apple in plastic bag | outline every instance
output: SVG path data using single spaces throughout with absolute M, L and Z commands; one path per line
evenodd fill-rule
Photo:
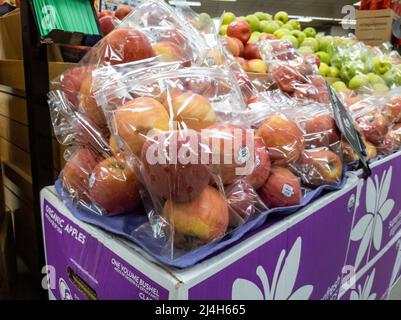
M 379 112 L 370 112 L 363 116 L 359 117 L 356 121 L 359 129 L 365 138 L 369 141 L 375 145 L 380 143 L 386 135 L 388 131 L 389 125 L 387 118 Z
M 160 41 L 153 45 L 152 48 L 155 55 L 160 55 L 163 61 L 169 62 L 176 61 L 186 61 L 190 59 L 187 55 L 183 48 L 171 41 Z
M 94 123 L 99 129 L 103 130 L 107 130 L 107 125 L 105 116 L 100 106 L 98 106 L 97 102 L 94 96 L 93 87 L 93 78 L 90 72 L 86 77 L 82 83 L 80 90 L 79 111 Z
M 253 135 L 249 140 L 247 137 L 248 133 L 246 129 L 236 125 L 216 124 L 202 131 L 202 137 L 209 147 L 213 159 L 217 169 L 221 181 L 224 185 L 228 185 L 253 171 L 254 158 L 252 153 L 253 146 L 248 145 L 248 143 L 254 144 Z
M 184 91 L 174 90 L 165 94 L 168 99 L 164 99 L 164 106 L 169 113 L 171 118 L 177 121 L 179 128 L 185 128 L 187 127 L 196 130 L 200 130 L 208 127 L 216 122 L 216 115 L 211 104 L 207 98 L 199 94 L 197 94 L 191 91 Z
M 94 67 L 90 65 L 86 65 L 88 66 L 84 66 L 76 67 L 72 68 L 63 73 L 60 78 L 60 88 L 63 92 L 67 98 L 76 109 L 79 104 L 79 94 L 81 86 L 86 77 L 91 73 Z
M 67 160 L 62 172 L 62 178 L 63 186 L 66 191 L 73 196 L 83 200 L 84 201 L 88 201 L 89 197 L 88 198 L 89 192 L 88 193 L 89 185 L 89 179 L 92 172 L 95 167 L 100 160 L 100 158 L 93 151 L 88 148 L 80 147 L 74 151 L 69 159 Z
M 112 16 L 106 15 L 99 19 L 99 23 L 101 32 L 103 36 L 105 36 L 112 32 L 116 27 L 116 20 L 114 16 Z
M 257 190 L 263 186 L 269 176 L 271 164 L 269 155 L 265 145 L 263 141 L 260 137 L 255 137 L 254 140 L 255 148 L 254 146 L 255 156 L 255 165 L 253 170 L 251 174 L 246 177 L 246 182 L 251 186 L 256 190 Z
M 134 170 L 126 162 L 122 156 L 118 155 L 106 159 L 96 165 L 89 179 L 89 191 L 91 199 L 100 209 L 106 210 L 108 215 L 117 215 L 129 212 L 135 209 L 141 202 L 137 179 Z
M 115 12 L 115 17 L 119 19 L 119 20 L 123 20 L 127 15 L 134 11 L 134 7 L 133 9 L 132 7 L 127 5 L 122 5 L 124 6 L 120 6 Z
M 301 172 L 302 178 L 305 184 L 312 187 L 317 187 L 321 185 L 328 184 L 335 184 L 340 182 L 342 177 L 342 162 L 339 156 L 335 153 L 329 150 L 321 149 L 312 149 L 310 150 L 305 150 L 303 154 L 301 168 Z
M 327 114 L 323 114 L 325 115 L 320 115 L 307 120 L 305 123 L 305 132 L 308 134 L 322 134 L 324 138 L 324 141 L 327 141 L 329 145 L 339 141 L 340 139 L 340 134 L 337 128 L 336 123 L 332 115 Z M 319 144 L 316 145 L 319 146 Z
M 166 201 L 163 208 L 163 216 L 171 225 L 174 230 L 174 246 L 182 248 L 191 248 L 216 240 L 224 235 L 228 227 L 229 219 L 229 213 L 226 201 L 222 195 L 213 187 L 207 186 L 197 197 L 187 202 L 175 202 L 171 200 Z
M 390 99 L 384 107 L 383 113 L 389 118 L 389 121 L 395 123 L 400 121 L 401 119 L 401 97 L 395 97 Z
M 272 115 L 267 118 L 259 127 L 255 135 L 262 138 L 268 150 L 271 162 L 275 165 L 287 165 L 296 162 L 300 157 L 304 149 L 303 134 L 297 124 L 283 115 Z
M 113 65 L 130 62 L 146 59 L 154 56 L 151 44 L 145 35 L 141 32 L 132 28 L 118 28 L 113 31 L 103 38 L 99 47 L 100 53 L 100 64 L 109 64 Z
M 267 210 L 267 207 L 261 202 L 259 197 L 255 190 L 244 180 L 238 180 L 233 184 L 226 188 L 225 192 L 230 215 L 229 220 L 229 227 L 236 227 L 245 223 L 249 218 L 254 216 Z
M 291 171 L 286 168 L 277 166 L 273 166 L 269 177 L 263 186 L 259 190 L 259 194 L 261 198 L 266 204 L 270 208 L 284 207 L 298 205 L 301 203 L 302 196 L 300 179 L 294 175 Z
M 169 129 L 169 124 L 170 118 L 164 106 L 158 101 L 149 97 L 141 97 L 128 101 L 121 107 L 114 112 L 114 126 L 118 134 L 123 141 L 135 155 L 140 156 L 147 135 L 150 130 L 155 129 L 166 131 Z
M 242 42 L 239 39 L 230 37 L 225 37 L 225 46 L 227 49 L 234 57 L 238 57 L 243 55 L 244 51 L 244 46 Z
M 280 65 L 273 69 L 272 74 L 274 79 L 278 84 L 281 90 L 287 93 L 293 93 L 295 89 L 296 84 L 301 83 L 305 83 L 306 81 L 295 69 L 288 66 Z
M 209 183 L 211 176 L 210 153 L 208 147 L 203 145 L 199 133 L 190 129 L 185 130 L 162 132 L 157 133 L 153 136 L 149 136 L 143 147 L 141 158 L 143 166 L 142 173 L 147 185 L 152 193 L 164 199 L 170 199 L 176 202 L 184 202 L 189 201 L 198 196 Z M 202 162 L 202 154 L 205 154 L 205 161 Z

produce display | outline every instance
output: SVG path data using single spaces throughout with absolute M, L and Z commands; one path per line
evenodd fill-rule
M 278 12 L 274 16 L 261 12 L 245 17 L 236 17 L 231 13 L 224 13 L 219 36 L 208 16 L 196 14 L 186 7 L 173 8 L 160 0 L 150 0 L 134 9 L 122 7 L 117 13 L 103 12 L 100 18 L 111 17 L 114 28 L 104 31 L 104 37 L 82 60 L 79 65 L 65 72 L 52 82 L 49 103 L 55 134 L 59 142 L 68 146 L 65 154 L 66 164 L 56 184 L 60 197 L 72 208 L 100 218 L 99 226 L 108 229 L 107 221 L 111 216 L 121 228 L 118 232 L 138 244 L 159 261 L 174 266 L 190 265 L 237 240 L 247 232 L 263 224 L 270 213 L 289 214 L 308 204 L 322 192 L 341 188 L 345 178 L 345 163 L 357 160 L 355 153 L 337 128 L 325 79 L 321 74 L 322 64 L 333 60 L 331 40 L 318 36 L 313 28 L 302 29 L 298 21 L 290 20 L 285 12 Z M 397 150 L 401 145 L 400 131 L 401 105 L 396 89 L 374 97 L 350 92 L 345 83 L 337 87 L 357 127 L 365 139 L 370 158 Z M 386 68 L 386 57 L 375 67 L 384 74 L 397 67 Z M 338 56 L 349 50 L 339 45 L 333 50 Z M 135 225 L 127 225 L 126 216 L 134 217 Z M 355 82 L 352 77 L 347 85 L 352 87 Z

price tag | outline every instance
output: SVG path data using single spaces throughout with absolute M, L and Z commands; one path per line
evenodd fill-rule
M 363 175 L 365 179 L 371 175 L 371 170 L 368 164 L 365 159 L 367 151 L 359 132 L 358 132 L 354 126 L 353 121 L 344 106 L 338 98 L 333 89 L 326 83 L 328 90 L 331 102 L 333 112 L 337 126 L 342 134 L 356 153 L 358 155 L 360 168 L 361 166 L 363 170 Z

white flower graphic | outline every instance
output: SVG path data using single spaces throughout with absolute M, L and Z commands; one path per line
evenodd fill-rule
M 358 268 L 367 251 L 369 251 L 372 244 L 376 250 L 380 250 L 383 230 L 383 223 L 388 217 L 394 206 L 395 202 L 391 199 L 387 199 L 391 183 L 392 175 L 392 166 L 388 170 L 383 173 L 380 183 L 377 175 L 374 176 L 374 180 L 370 177 L 367 182 L 366 193 L 366 214 L 356 223 L 351 232 L 350 239 L 353 241 L 361 241 L 358 250 L 355 262 L 355 268 Z M 369 256 L 368 254 L 367 260 L 369 260 Z
M 371 291 L 375 275 L 375 269 L 373 269 L 372 273 L 367 277 L 363 286 L 362 288 L 361 285 L 362 284 L 358 284 L 357 290 L 352 290 L 350 296 L 350 300 L 375 300 L 377 294 L 375 293 L 371 293 Z
M 301 254 L 302 238 L 298 237 L 284 261 L 286 250 L 282 250 L 279 256 L 271 284 L 268 278 L 265 269 L 259 265 L 256 270 L 256 273 L 260 280 L 263 288 L 263 293 L 256 284 L 248 280 L 242 279 L 236 279 L 233 284 L 232 289 L 232 299 L 235 300 L 303 300 L 308 300 L 313 290 L 313 285 L 306 285 L 299 288 L 294 292 L 293 291 L 299 268 Z

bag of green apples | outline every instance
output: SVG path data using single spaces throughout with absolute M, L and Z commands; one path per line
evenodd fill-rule
M 118 147 L 124 151 L 127 161 L 135 166 L 142 185 L 141 193 L 149 221 L 133 232 L 134 239 L 152 253 L 167 263 L 184 256 L 193 251 L 201 250 L 206 245 L 213 245 L 239 237 L 250 228 L 261 222 L 267 209 L 254 190 L 253 185 L 260 184 L 260 171 L 252 175 L 255 168 L 255 148 L 254 131 L 242 125 L 242 113 L 246 107 L 236 80 L 231 71 L 218 68 L 192 67 L 175 70 L 161 71 L 156 67 L 147 68 L 147 72 L 126 72 L 114 85 L 109 82 L 94 81 L 100 85 L 95 91 L 96 100 L 101 104 Z M 270 164 L 264 144 L 258 150 L 263 153 L 262 162 L 257 166 L 268 172 Z M 95 78 L 106 79 L 110 73 L 106 67 L 96 72 Z

